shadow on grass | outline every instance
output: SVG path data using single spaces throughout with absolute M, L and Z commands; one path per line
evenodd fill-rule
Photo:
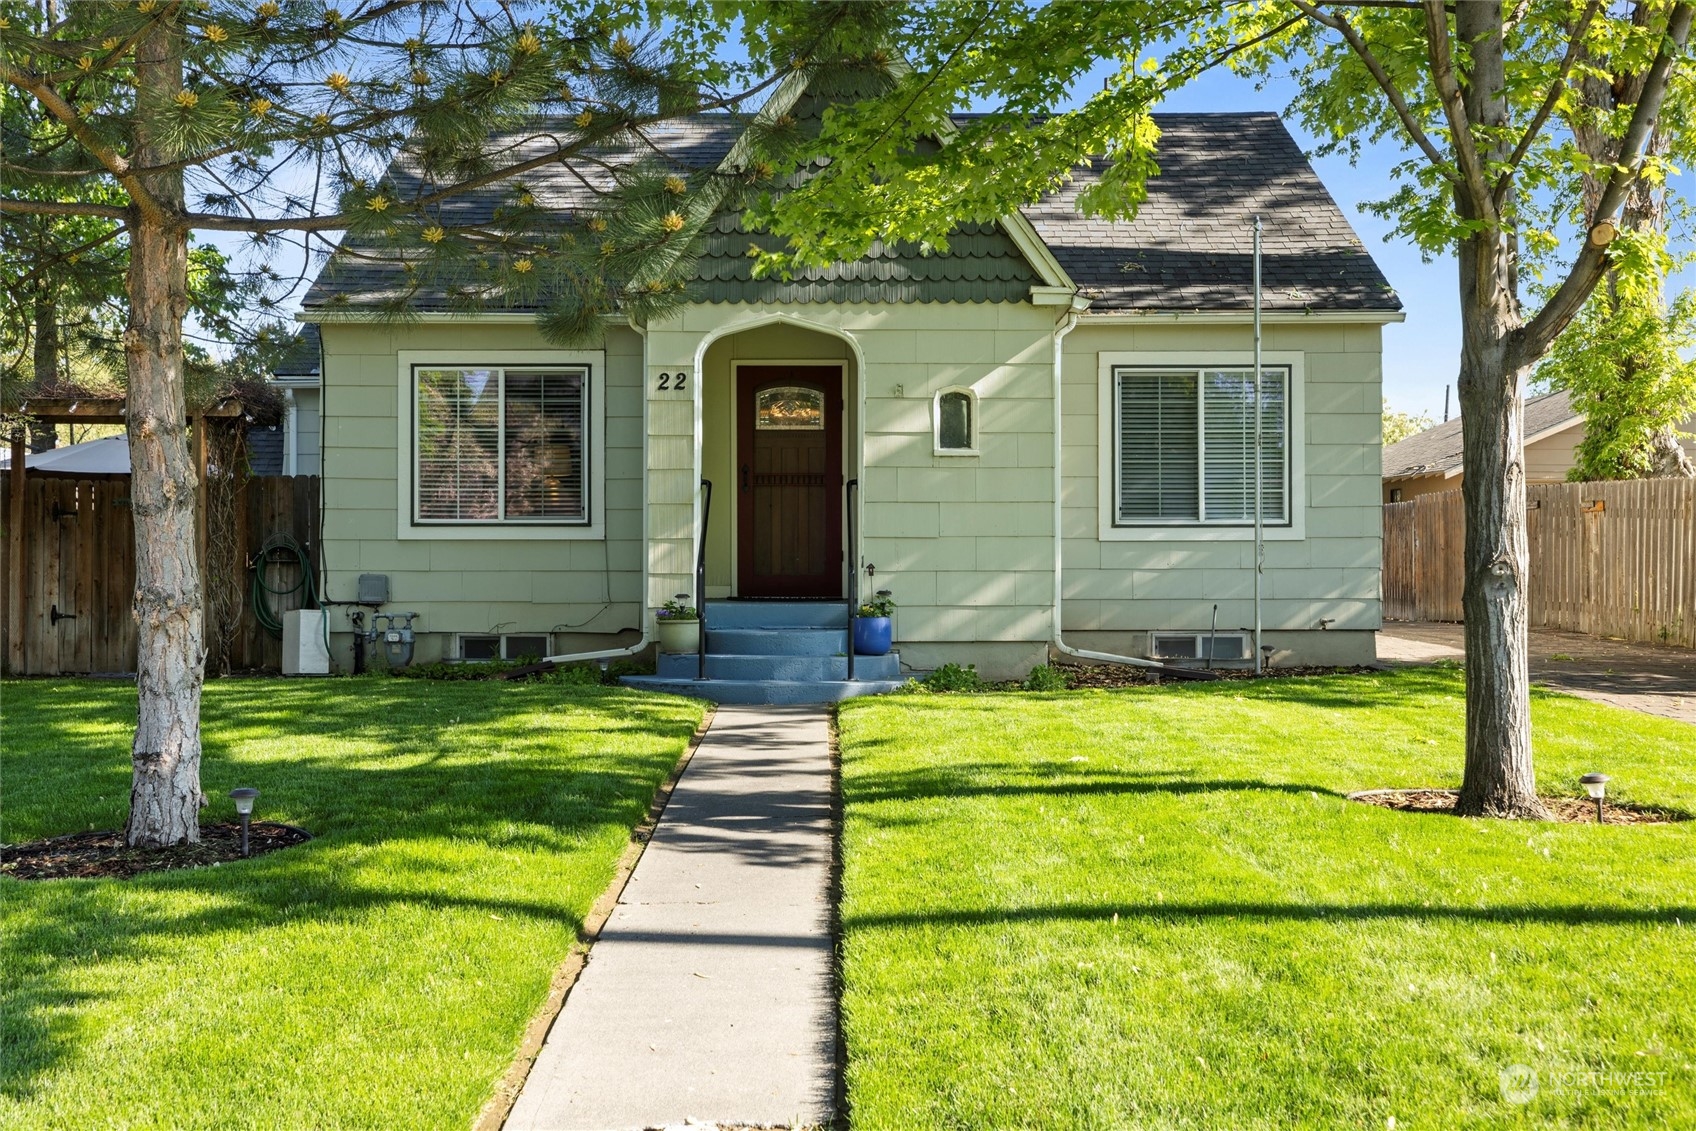
M 513 864 L 488 888 L 473 888 L 459 865 L 489 867 L 467 852 L 480 846 L 561 857 L 624 832 L 639 822 L 695 725 L 698 708 L 614 690 L 421 685 L 384 681 L 285 684 L 236 681 L 208 685 L 202 779 L 210 804 L 203 819 L 222 817 L 230 784 L 259 787 L 261 816 L 301 825 L 317 837 L 307 844 L 238 864 L 146 875 L 129 881 L 1 881 L 7 971 L 0 998 L 0 1094 L 24 1100 L 77 1048 L 84 1013 L 97 999 L 72 976 L 79 966 L 176 957 L 192 964 L 206 946 L 193 941 L 220 933 L 323 927 L 339 931 L 392 905 L 540 920 L 577 934 L 584 894 L 527 879 L 549 872 L 548 863 Z M 70 789 L 98 786 L 109 801 L 80 807 L 73 820 L 120 828 L 127 799 L 128 754 L 90 722 L 126 725 L 133 716 L 133 687 L 124 694 L 49 695 L 43 703 L 14 687 L 8 689 L 7 799 L 13 824 L 49 826 Z
M 1334 921 L 1415 920 L 1487 923 L 1628 926 L 1690 922 L 1696 915 L 1696 906 L 1641 908 L 1582 905 L 1509 905 L 1479 908 L 1409 904 L 1357 904 L 1203 903 L 1162 902 L 1158 903 L 1104 903 L 994 909 L 922 911 L 842 917 L 844 931 L 938 927 L 971 927 L 1026 923 L 1051 924 L 1128 920 L 1163 921 L 1190 920 Z
M 1004 763 L 953 763 L 947 768 L 922 767 L 906 770 L 859 773 L 842 783 L 846 802 L 853 805 L 968 797 L 1166 795 L 1172 796 L 1232 792 L 1273 792 L 1297 795 L 1318 794 L 1341 798 L 1344 794 L 1330 787 L 1252 779 L 1203 779 L 1187 776 L 1179 769 L 1139 771 L 1092 771 L 1077 764 L 1056 762 Z

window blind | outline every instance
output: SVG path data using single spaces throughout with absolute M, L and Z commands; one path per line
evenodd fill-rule
M 1209 371 L 1203 375 L 1205 457 L 1203 469 L 1205 520 L 1252 522 L 1254 510 L 1254 384 L 1252 371 Z M 1265 519 L 1282 522 L 1285 512 L 1284 374 L 1280 371 L 1263 371 L 1261 386 L 1262 424 L 1261 492 Z
M 446 369 L 417 371 L 417 493 L 419 518 L 438 520 L 490 520 L 498 517 L 500 422 L 498 376 L 493 370 Z
M 582 470 L 584 445 L 584 374 L 580 371 L 512 372 L 505 374 L 505 517 L 580 520 L 587 516 Z
M 417 520 L 449 522 L 517 520 L 587 521 L 587 371 L 580 370 L 416 369 L 416 492 Z
M 1118 438 L 1120 459 L 1118 508 L 1120 521 L 1193 520 L 1198 517 L 1198 460 L 1199 456 L 1197 378 L 1194 372 L 1158 372 L 1124 371 L 1119 374 Z
M 1252 370 L 1186 370 L 1164 371 L 1124 369 L 1117 371 L 1117 521 L 1122 524 L 1161 522 L 1239 524 L 1252 522 L 1254 491 L 1254 386 Z M 1288 373 L 1284 370 L 1262 371 L 1262 498 L 1267 522 L 1288 522 Z

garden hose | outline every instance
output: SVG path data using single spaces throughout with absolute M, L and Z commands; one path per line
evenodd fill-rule
M 250 592 L 250 601 L 256 622 L 275 638 L 282 639 L 283 629 L 281 616 L 273 611 L 271 598 L 281 598 L 297 593 L 302 593 L 301 608 L 320 605 L 312 571 L 304 548 L 288 534 L 278 534 L 267 539 L 256 554 L 251 565 L 253 576 Z M 283 588 L 275 588 L 265 579 L 268 567 L 285 563 L 291 554 L 300 574 L 294 584 Z M 327 619 L 321 617 L 326 652 L 329 648 Z

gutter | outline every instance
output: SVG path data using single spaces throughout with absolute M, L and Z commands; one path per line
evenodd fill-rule
M 1063 452 L 1062 429 L 1063 407 L 1063 340 L 1079 323 L 1079 311 L 1069 311 L 1053 332 L 1053 434 L 1054 444 L 1053 475 L 1054 534 L 1053 545 L 1052 648 L 1065 656 L 1156 670 L 1177 678 L 1205 680 L 1220 678 L 1216 672 L 1169 666 L 1162 662 L 1071 647 L 1064 641 L 1062 628 L 1063 578 Z
M 628 647 L 616 648 L 544 657 L 544 662 L 558 664 L 593 660 L 627 658 L 644 651 L 652 641 L 651 619 L 647 613 L 646 604 L 649 581 L 649 559 L 647 551 L 649 524 L 649 502 L 648 477 L 645 471 L 642 477 L 642 497 L 641 514 L 642 531 L 641 634 L 638 642 Z M 644 459 L 647 451 L 648 435 L 648 399 L 646 395 L 646 384 L 649 365 L 648 350 L 648 338 L 646 328 L 637 324 L 632 316 L 625 319 L 630 328 L 640 336 L 643 344 L 642 353 L 641 384 L 643 392 Z

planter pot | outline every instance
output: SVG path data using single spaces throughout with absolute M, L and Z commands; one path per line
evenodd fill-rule
M 892 634 L 891 617 L 860 617 L 853 620 L 853 644 L 856 655 L 879 656 L 887 654 L 892 648 Z
M 677 653 L 692 654 L 698 651 L 699 644 L 700 622 L 695 620 L 662 619 L 657 621 L 658 646 L 661 653 Z

